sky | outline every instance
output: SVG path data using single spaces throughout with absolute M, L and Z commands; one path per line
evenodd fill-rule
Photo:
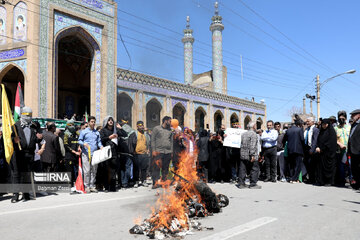
M 320 100 L 321 117 L 337 116 L 339 110 L 351 111 L 360 107 L 359 101 L 360 89 L 359 75 L 360 31 L 356 30 L 360 19 L 358 12 L 360 8 L 360 1 L 356 0 L 339 1 L 332 0 L 223 0 L 219 2 L 219 13 L 223 18 L 223 63 L 228 69 L 228 95 L 250 99 L 254 97 L 256 102 L 265 101 L 268 120 L 281 121 L 290 121 L 290 109 L 300 109 L 303 105 L 303 98 L 306 94 L 315 95 L 315 79 L 318 74 L 321 82 L 338 74 L 354 69 L 359 71 L 353 74 L 346 74 L 333 79 L 321 87 Z M 121 68 L 128 69 L 179 82 L 184 82 L 183 44 L 181 40 L 186 23 L 186 16 L 190 16 L 190 23 L 195 41 L 193 45 L 194 69 L 195 74 L 211 70 L 212 63 L 211 54 L 211 33 L 209 28 L 214 11 L 214 0 L 116 0 L 118 7 L 118 24 L 117 65 Z M 310 112 L 309 100 L 306 100 L 306 113 Z M 316 116 L 316 102 L 313 102 L 313 111 Z

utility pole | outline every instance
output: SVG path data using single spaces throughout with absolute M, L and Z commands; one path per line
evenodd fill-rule
M 303 101 L 303 113 L 305 116 L 306 112 L 306 100 L 304 96 Z
M 310 110 L 312 116 L 313 114 L 312 101 L 310 98 Z
M 320 115 L 320 78 L 318 74 L 316 77 L 316 84 L 317 100 L 317 121 L 319 121 Z

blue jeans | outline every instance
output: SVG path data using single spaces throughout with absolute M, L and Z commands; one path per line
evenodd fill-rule
M 123 187 L 127 187 L 129 183 L 129 181 L 133 179 L 133 162 L 131 156 L 121 154 L 120 159 L 120 170 L 121 180 L 121 184 Z

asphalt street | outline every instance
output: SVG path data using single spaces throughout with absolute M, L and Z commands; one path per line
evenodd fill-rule
M 330 187 L 318 187 L 304 184 L 274 183 L 261 183 L 263 189 L 239 189 L 231 184 L 209 184 L 216 193 L 222 193 L 230 197 L 230 204 L 220 213 L 200 220 L 203 226 L 214 227 L 214 230 L 193 231 L 194 235 L 187 235 L 185 239 L 207 240 L 212 239 L 349 239 L 360 240 L 360 192 L 350 189 Z M 9 197 L 0 197 L 0 233 L 1 239 L 60 239 L 118 239 L 149 239 L 142 235 L 129 235 L 129 230 L 133 225 L 136 218 L 146 218 L 150 213 L 150 207 L 155 203 L 157 190 L 143 187 L 136 189 L 121 190 L 115 193 L 99 193 L 71 195 L 67 193 L 39 197 L 35 200 L 11 204 Z

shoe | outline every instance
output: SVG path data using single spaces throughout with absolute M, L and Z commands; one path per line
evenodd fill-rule
M 11 203 L 15 203 L 20 201 L 19 197 L 19 193 L 14 193 L 12 198 L 11 199 Z
M 142 186 L 144 187 L 148 187 L 150 185 L 148 183 L 144 182 L 143 182 Z
M 139 183 L 137 181 L 133 186 L 134 188 L 138 188 L 139 187 Z
M 249 187 L 251 189 L 261 189 L 262 187 L 256 184 Z
M 282 177 L 284 178 L 281 178 L 280 182 L 287 182 L 286 178 Z
M 269 182 L 271 180 L 268 178 L 266 178 L 262 181 L 265 182 Z
M 238 189 L 243 189 L 248 188 L 247 185 L 243 184 L 237 184 L 236 187 L 240 188 Z
M 271 182 L 276 183 L 277 182 L 276 179 L 272 179 Z
M 90 188 L 90 192 L 97 193 L 98 193 L 98 191 L 95 187 L 91 187 L 93 188 Z
M 30 194 L 28 193 L 23 193 L 23 201 L 26 202 L 24 201 L 29 201 L 30 199 Z
M 89 194 L 91 192 L 89 187 L 85 187 L 85 192 Z

